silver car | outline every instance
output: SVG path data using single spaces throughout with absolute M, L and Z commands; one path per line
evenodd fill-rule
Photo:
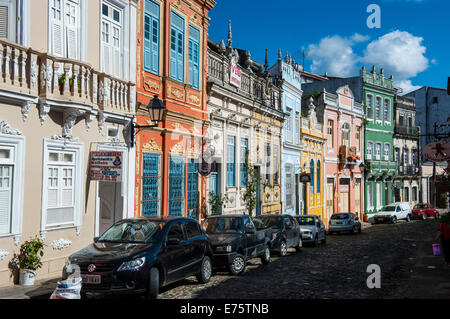
M 326 232 L 325 227 L 319 216 L 311 215 L 300 215 L 295 217 L 300 226 L 301 236 L 303 243 L 311 243 L 316 247 L 320 242 L 324 244 L 326 243 Z
M 328 232 L 329 236 L 332 232 L 350 232 L 353 234 L 356 232 L 361 233 L 362 226 L 360 221 L 358 217 L 354 214 L 349 212 L 343 213 L 336 213 L 331 216 L 329 226 Z

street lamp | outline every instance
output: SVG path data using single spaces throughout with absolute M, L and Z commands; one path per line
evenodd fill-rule
M 166 111 L 166 107 L 162 101 L 158 97 L 158 95 L 154 95 L 154 97 L 148 105 L 148 109 L 150 120 L 155 124 L 151 125 L 147 125 L 143 126 L 134 124 L 135 123 L 130 123 L 130 141 L 131 147 L 134 147 L 134 143 L 135 135 L 141 131 L 142 129 L 158 127 L 159 123 L 163 120 L 164 115 Z M 136 129 L 138 130 L 136 133 Z

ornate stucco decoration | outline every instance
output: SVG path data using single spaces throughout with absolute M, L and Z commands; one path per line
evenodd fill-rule
M 45 121 L 47 115 L 50 111 L 50 106 L 48 103 L 42 102 L 39 105 L 39 113 L 40 121 L 41 125 L 43 125 Z
M 317 123 L 317 118 L 315 110 L 316 107 L 313 102 L 314 102 L 314 100 L 312 96 L 309 100 L 308 113 L 308 118 L 311 119 L 312 123 Z
M 95 115 L 91 113 L 87 113 L 85 118 L 86 122 L 86 130 L 87 132 L 90 128 L 93 121 L 96 116 Z
M 196 95 L 190 95 L 189 97 L 189 101 L 195 104 L 199 104 L 200 102 L 200 98 Z
M 144 89 L 147 91 L 154 90 L 159 92 L 160 88 L 160 86 L 159 82 L 153 80 L 147 79 L 149 80 L 144 81 Z M 149 88 L 151 90 L 148 90 Z M 148 89 L 147 88 L 148 86 Z
M 179 123 L 173 123 L 172 126 L 175 131 L 185 132 L 187 130 Z
M 194 127 L 191 129 L 191 133 L 195 135 L 201 135 L 202 133 L 202 131 L 198 128 Z
M 66 248 L 72 245 L 72 242 L 69 240 L 62 238 L 61 239 L 53 241 L 51 244 L 52 248 L 55 250 L 61 250 Z
M 148 142 L 148 143 L 143 145 L 142 147 L 142 151 L 145 152 L 155 152 L 162 153 L 162 149 L 161 148 L 157 143 L 155 137 Z
M 22 133 L 21 132 L 17 130 L 13 130 L 7 122 L 3 121 L 1 121 L 0 124 L 0 134 L 13 135 L 17 135 L 15 136 L 22 135 Z
M 30 101 L 26 101 L 22 106 L 22 111 L 21 109 L 23 121 L 25 122 L 27 120 L 29 112 L 33 103 Z
M 98 114 L 98 126 L 99 132 L 102 132 L 103 130 L 103 126 L 107 118 L 107 116 L 103 113 L 105 112 L 101 111 Z
M 8 252 L 4 250 L 0 249 L 0 261 L 2 261 L 5 257 L 9 255 L 9 252 Z
M 173 96 L 178 99 L 182 99 L 184 97 L 184 93 L 180 90 L 175 88 L 170 85 L 168 85 L 168 94 L 169 96 Z
M 201 152 L 200 148 L 195 145 L 192 145 L 191 149 L 189 151 L 189 155 L 191 158 L 195 158 L 196 159 L 200 157 L 201 153 Z
M 185 151 L 184 148 L 183 141 L 181 141 L 178 143 L 170 149 L 171 156 L 172 155 L 179 155 L 183 156 Z
M 76 122 L 77 118 L 85 113 L 85 111 L 76 109 L 72 110 L 64 111 L 63 116 L 63 123 L 64 121 L 63 128 L 63 135 L 61 135 L 65 138 L 72 138 L 72 130 Z

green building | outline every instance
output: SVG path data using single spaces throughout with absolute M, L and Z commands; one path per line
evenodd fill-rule
M 382 68 L 378 74 L 374 66 L 371 72 L 367 72 L 363 66 L 359 76 L 346 78 L 329 77 L 325 80 L 302 84 L 303 94 L 325 91 L 334 92 L 340 87 L 348 85 L 355 95 L 355 101 L 363 104 L 365 109 L 364 142 L 364 166 L 363 170 L 365 182 L 364 189 L 364 208 L 367 215 L 373 214 L 386 205 L 394 202 L 394 187 L 393 179 L 397 171 L 397 166 L 394 160 L 394 143 L 393 139 L 395 123 L 394 110 L 394 99 L 396 92 L 393 76 L 386 77 Z

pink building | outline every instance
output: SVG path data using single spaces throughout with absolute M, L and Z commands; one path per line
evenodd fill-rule
M 324 117 L 324 123 L 327 141 L 325 147 L 325 195 L 326 207 L 325 222 L 328 226 L 329 218 L 333 213 L 344 212 L 350 212 L 355 213 L 362 221 L 364 212 L 363 207 L 364 202 L 363 198 L 364 190 L 364 169 L 362 165 L 364 156 L 364 128 L 364 111 L 362 105 L 354 100 L 354 95 L 348 86 L 343 86 L 333 93 L 329 93 L 324 89 L 318 98 L 320 115 Z

